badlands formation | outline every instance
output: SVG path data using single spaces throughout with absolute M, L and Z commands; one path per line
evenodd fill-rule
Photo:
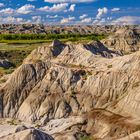
M 0 27 L 0 34 L 8 34 L 6 33 L 15 34 L 106 34 L 115 32 L 119 29 L 133 29 L 137 32 L 140 33 L 140 25 L 135 25 L 123 26 L 105 25 L 101 25 L 69 25 L 71 26 L 65 25 L 56 26 L 37 24 L 1 24 Z
M 89 42 L 88 44 L 76 44 L 68 42 L 64 44 L 57 40 L 53 41 L 49 46 L 44 44 L 44 45 L 36 49 L 24 60 L 22 65 L 16 69 L 13 73 L 5 78 L 4 82 L 0 84 L 0 140 L 96 140 L 136 140 L 140 139 L 140 53 L 139 49 L 140 45 L 140 34 L 133 29 L 123 28 L 125 29 L 119 29 L 105 40 Z

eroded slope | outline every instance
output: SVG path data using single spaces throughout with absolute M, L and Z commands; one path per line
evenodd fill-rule
M 26 58 L 24 62 L 9 78 L 0 88 L 0 114 L 1 118 L 12 118 L 33 124 L 35 123 L 34 127 L 38 127 L 42 131 L 51 135 L 57 140 L 67 139 L 71 140 L 75 139 L 79 139 L 84 136 L 91 136 L 95 138 L 108 139 L 116 139 L 121 138 L 138 131 L 140 127 L 139 116 L 139 89 L 140 78 L 139 74 L 140 64 L 140 52 L 138 51 L 130 55 L 123 56 L 116 50 L 110 50 L 100 42 L 92 42 L 88 44 L 80 44 L 76 45 L 70 44 L 64 44 L 58 41 L 54 41 L 50 46 L 42 46 L 35 50 Z

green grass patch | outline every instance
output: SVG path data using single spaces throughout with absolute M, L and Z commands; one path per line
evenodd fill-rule
M 30 44 L 22 45 L 24 44 L 15 45 L 9 44 L 11 45 L 7 44 L 0 44 L 0 59 L 7 59 L 12 63 L 14 67 L 19 67 L 17 66 L 21 65 L 22 62 L 31 52 L 33 50 L 40 46 L 39 44 L 35 44 L 29 45 Z
M 102 34 L 101 35 L 95 34 L 43 34 L 45 35 L 39 34 L 0 34 L 0 43 L 17 44 L 32 44 L 41 43 L 50 42 L 55 39 L 57 39 L 65 42 L 66 41 L 72 41 L 72 42 L 87 40 L 100 40 L 105 38 L 106 36 Z
M 14 70 L 14 68 L 12 67 L 7 69 L 0 67 L 0 77 L 1 77 L 6 74 L 11 74 Z
M 45 43 L 53 41 L 51 40 L 0 40 L 0 43 L 5 43 L 13 45 L 12 44 L 14 45 L 23 44 L 30 44 L 28 45 L 34 44 Z
M 87 136 L 80 138 L 80 140 L 96 140 L 96 138 L 88 136 Z

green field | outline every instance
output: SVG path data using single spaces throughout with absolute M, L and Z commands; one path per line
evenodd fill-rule
M 22 62 L 24 58 L 28 57 L 26 56 L 28 55 L 32 52 L 31 51 L 40 46 L 42 44 L 14 44 L 0 43 L 0 59 L 4 59 L 5 58 L 7 59 L 14 64 L 15 67 L 19 66 Z
M 4 75 L 4 74 L 8 74 L 12 72 L 13 72 L 14 69 L 22 64 L 23 60 L 31 53 L 31 51 L 40 46 L 42 44 L 14 44 L 0 43 L 0 59 L 8 59 L 13 65 L 14 66 L 8 69 L 0 68 L 0 77 Z

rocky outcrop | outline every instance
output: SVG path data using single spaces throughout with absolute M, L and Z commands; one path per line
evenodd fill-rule
M 24 64 L 29 63 L 34 63 L 38 61 L 39 60 L 46 62 L 46 61 L 50 61 L 53 63 L 58 64 L 56 63 L 65 64 L 81 66 L 92 66 L 90 65 L 96 62 L 94 61 L 99 61 L 99 58 L 112 58 L 115 56 L 120 56 L 121 54 L 121 53 L 110 50 L 106 47 L 100 42 L 98 41 L 94 41 L 87 44 L 76 44 L 74 45 L 70 43 L 64 44 L 63 44 L 56 40 L 50 46 L 46 47 L 45 45 L 42 47 L 40 47 L 32 52 L 24 61 Z M 59 42 L 59 45 L 56 44 Z
M 102 43 L 98 41 L 91 42 L 87 44 L 74 44 L 68 43 L 64 44 L 56 40 L 49 46 L 45 45 L 36 49 L 26 58 L 21 66 L 15 70 L 5 83 L 2 84 L 0 88 L 0 118 L 11 118 L 20 120 L 26 124 L 28 123 L 37 129 L 33 129 L 33 134 L 45 135 L 50 134 L 55 140 L 77 140 L 84 136 L 88 136 L 105 140 L 111 140 L 118 139 L 129 136 L 139 130 L 140 126 L 139 115 L 140 117 L 139 108 L 140 82 L 139 68 L 140 70 L 140 51 L 138 51 L 128 55 L 123 55 L 117 51 L 108 48 Z M 15 137 L 18 139 L 19 135 L 23 135 L 30 137 L 32 129 L 26 129 L 26 127 L 22 127 L 15 132 L 10 135 L 2 137 L 5 138 L 11 138 Z M 117 34 L 122 34 L 119 30 Z M 128 34 L 133 38 L 133 35 Z
M 123 52 L 125 54 L 127 54 L 133 52 L 138 51 L 140 46 L 140 37 L 138 33 L 133 29 L 120 29 L 118 30 L 113 34 L 108 37 L 108 39 L 105 39 L 103 42 L 106 46 L 114 49 L 115 50 L 119 50 Z
M 58 56 L 62 51 L 65 47 L 66 45 L 57 40 L 54 40 L 50 46 L 48 46 L 48 43 L 46 48 L 46 44 L 32 51 L 32 52 L 24 61 L 24 63 L 35 63 L 40 60 L 45 61 L 49 61 L 53 58 Z

